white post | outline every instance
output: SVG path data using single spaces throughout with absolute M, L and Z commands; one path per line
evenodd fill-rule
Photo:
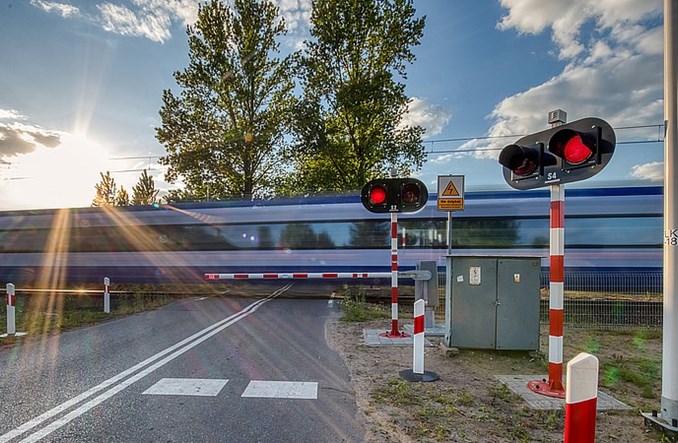
M 106 313 L 110 313 L 110 296 L 109 289 L 110 281 L 109 277 L 105 277 L 104 280 L 104 312 Z
M 586 353 L 580 353 L 567 364 L 566 397 L 564 443 L 594 443 L 598 389 L 598 375 L 599 363 L 597 357 Z
M 15 302 L 15 285 L 9 282 L 6 286 L 6 295 L 7 317 L 7 336 L 14 336 L 16 333 L 16 325 Z
M 414 303 L 414 316 L 413 339 L 413 373 L 424 375 L 424 352 L 425 330 L 424 320 L 425 310 L 425 301 L 421 299 Z
M 678 180 L 674 169 L 678 154 L 678 97 L 676 61 L 678 54 L 678 27 L 675 22 L 678 18 L 677 0 L 664 0 L 664 93 L 665 115 L 664 172 L 664 237 L 663 260 L 663 340 L 661 418 L 676 428 L 678 421 L 678 289 L 675 274 L 678 270 L 678 227 L 676 223 L 676 211 L 678 207 Z

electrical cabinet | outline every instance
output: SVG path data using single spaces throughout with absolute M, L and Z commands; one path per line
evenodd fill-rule
M 463 348 L 508 350 L 539 350 L 539 321 L 541 260 L 537 257 L 471 256 L 448 256 L 446 266 L 446 286 L 445 341 L 448 346 Z

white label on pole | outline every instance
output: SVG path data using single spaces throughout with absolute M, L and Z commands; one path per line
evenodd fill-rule
M 665 229 L 664 240 L 664 244 L 667 246 L 677 246 L 678 244 L 678 229 L 667 229 L 666 231 Z
M 447 176 L 438 176 L 438 192 L 437 209 L 440 211 L 456 211 L 464 209 L 464 175 L 449 175 Z
M 481 283 L 481 268 L 479 267 L 470 267 L 469 270 L 469 284 L 475 286 L 479 286 Z

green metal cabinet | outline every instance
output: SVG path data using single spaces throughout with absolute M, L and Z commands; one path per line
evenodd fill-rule
M 540 257 L 464 256 L 447 256 L 446 285 L 445 341 L 448 346 L 463 348 L 508 350 L 539 350 Z

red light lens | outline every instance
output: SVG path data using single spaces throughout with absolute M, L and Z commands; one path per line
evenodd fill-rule
M 386 200 L 386 196 L 387 194 L 385 189 L 381 186 L 376 186 L 370 189 L 369 194 L 370 203 L 375 204 L 383 204 Z
M 537 164 L 529 159 L 528 158 L 524 158 L 522 163 L 518 167 L 513 170 L 513 173 L 521 176 L 528 175 L 535 171 Z
M 578 135 L 569 139 L 566 143 L 563 150 L 563 155 L 566 161 L 571 164 L 576 165 L 583 163 L 590 158 L 593 153 L 593 151 L 583 142 L 581 137 Z

